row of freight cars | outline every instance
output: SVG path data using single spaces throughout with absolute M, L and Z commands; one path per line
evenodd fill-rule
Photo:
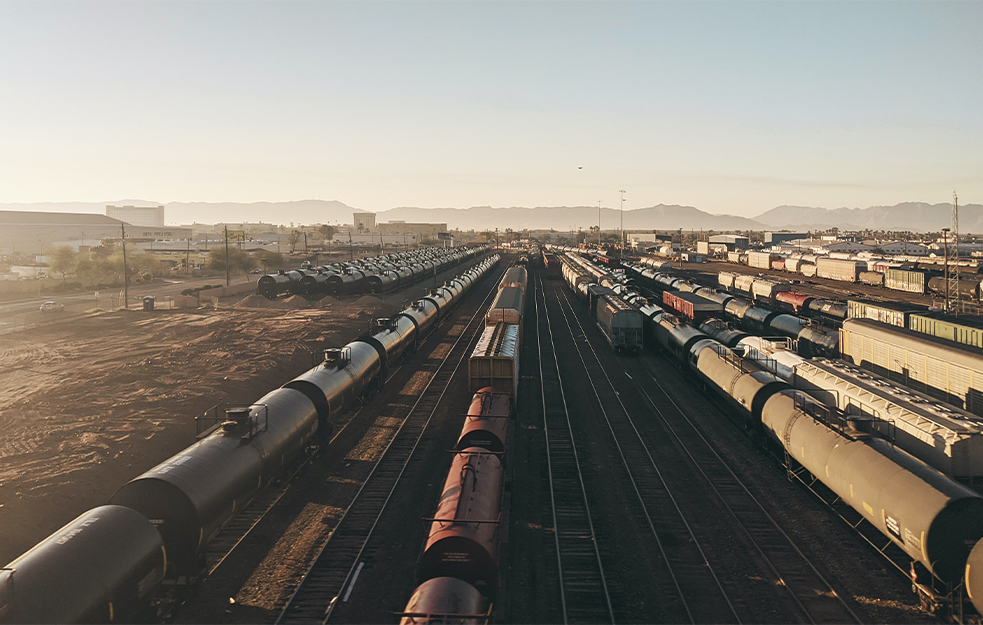
M 501 527 L 504 510 L 505 471 L 510 445 L 510 426 L 518 391 L 520 324 L 503 321 L 493 304 L 485 315 L 486 326 L 469 360 L 469 377 L 473 396 L 452 455 L 452 459 L 418 564 L 418 581 L 422 582 L 417 586 L 401 614 L 401 625 L 432 623 L 473 623 L 488 622 L 498 585 L 498 569 Z M 499 285 L 499 294 L 508 289 L 518 289 L 524 300 L 527 284 L 527 268 L 518 265 L 508 269 Z
M 379 293 L 401 288 L 471 259 L 486 250 L 488 246 L 469 246 L 458 248 L 431 248 L 333 264 L 290 270 L 282 270 L 277 273 L 261 276 L 257 282 L 257 293 L 269 299 L 275 299 L 280 296 L 299 295 L 309 298 L 317 298 L 329 294 L 334 295 L 366 292 Z
M 786 337 L 794 341 L 798 351 L 805 356 L 836 356 L 838 352 L 838 336 L 835 330 L 787 312 L 788 308 L 780 306 L 763 307 L 765 303 L 774 304 L 772 300 L 765 302 L 737 296 L 664 273 L 647 274 L 647 270 L 637 265 L 629 265 L 628 270 L 634 274 L 634 280 L 646 288 L 662 296 L 662 304 L 679 316 L 695 324 L 706 323 L 711 320 L 732 321 L 741 331 L 761 336 L 777 336 Z M 834 303 L 816 300 L 817 308 L 829 311 L 837 309 Z
M 728 254 L 729 261 L 760 269 L 793 273 L 809 277 L 816 277 L 840 281 L 881 286 L 893 290 L 921 294 L 934 293 L 943 295 L 946 291 L 946 279 L 939 273 L 945 268 L 934 264 L 926 264 L 924 268 L 912 268 L 880 259 L 849 259 L 805 254 L 786 256 L 770 252 L 751 251 L 744 254 L 733 252 Z M 964 267 L 957 284 L 960 297 L 974 301 L 980 301 L 981 280 L 976 271 L 977 267 Z
M 718 285 L 722 290 L 744 296 L 758 304 L 809 316 L 827 318 L 834 321 L 840 321 L 846 317 L 847 313 L 846 305 L 839 301 L 820 298 L 796 291 L 792 284 L 758 276 L 721 271 L 718 275 Z
M 975 416 L 911 392 L 901 386 L 840 361 L 818 358 L 810 359 L 764 346 L 766 341 L 740 333 L 715 319 L 696 327 L 650 303 L 626 287 L 620 293 L 652 321 L 657 348 L 697 376 L 742 415 L 750 429 L 762 431 L 786 452 L 791 471 L 807 482 L 817 479 L 911 559 L 913 585 L 927 601 L 953 604 L 964 589 L 983 613 L 983 497 L 955 478 L 970 482 L 983 475 L 983 425 Z
M 340 349 L 325 350 L 324 362 L 247 406 L 227 410 L 225 416 L 195 444 L 125 484 L 105 505 L 86 512 L 0 570 L 0 623 L 131 622 L 150 618 L 150 600 L 163 580 L 195 579 L 203 574 L 203 546 L 251 499 L 330 437 L 330 418 L 344 411 L 357 397 L 380 384 L 394 364 L 416 347 L 467 293 L 498 264 L 498 255 L 480 260 L 476 265 L 364 335 Z
M 614 350 L 620 353 L 635 354 L 642 352 L 644 340 L 644 320 L 638 308 L 627 303 L 614 292 L 613 287 L 620 285 L 624 274 L 608 273 L 606 269 L 594 265 L 586 259 L 575 253 L 565 253 L 560 257 L 563 262 L 562 275 L 571 289 L 587 306 L 592 318 Z

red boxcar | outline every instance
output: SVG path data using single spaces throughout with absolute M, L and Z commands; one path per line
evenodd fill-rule
M 785 270 L 785 259 L 779 259 L 777 260 L 772 260 L 771 265 L 772 270 L 783 271 Z
M 724 312 L 721 304 L 703 297 L 697 294 L 677 291 L 665 291 L 663 295 L 664 304 L 694 322 L 701 322 L 710 318 L 720 318 Z

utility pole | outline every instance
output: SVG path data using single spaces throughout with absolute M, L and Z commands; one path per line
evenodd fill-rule
M 38 297 L 42 296 L 41 295 L 41 274 L 40 267 L 42 259 L 43 253 L 43 242 L 39 237 L 39 252 L 36 263 L 35 267 L 36 271 L 36 277 L 38 281 Z
M 228 237 L 227 224 L 224 228 L 225 250 L 225 259 L 226 281 L 226 286 L 229 286 L 230 282 L 229 252 L 228 251 Z
M 186 260 L 186 272 L 190 277 L 191 272 L 190 263 L 190 235 L 187 241 Z
M 349 231 L 349 238 L 350 256 L 350 260 L 352 263 L 354 259 L 353 252 L 353 247 L 351 231 Z
M 125 223 L 121 223 L 121 240 L 123 260 L 124 278 L 124 308 L 128 308 L 128 274 L 125 241 Z
M 598 199 L 598 221 L 597 242 L 597 246 L 600 250 L 601 242 L 601 207 L 602 201 Z
M 621 240 L 620 249 L 621 251 L 620 256 L 623 261 L 625 240 L 623 222 L 623 213 L 624 193 L 627 192 L 623 189 L 618 191 L 621 195 L 621 205 L 620 209 L 621 221 Z

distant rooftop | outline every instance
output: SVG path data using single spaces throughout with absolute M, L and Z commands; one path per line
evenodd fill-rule
M 84 225 L 117 226 L 122 223 L 121 221 L 104 215 L 89 213 L 36 212 L 32 211 L 6 211 L 0 210 L 0 224 L 11 225 Z

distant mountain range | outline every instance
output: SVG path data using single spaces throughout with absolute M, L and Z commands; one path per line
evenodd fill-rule
M 729 215 L 715 215 L 690 206 L 664 205 L 621 211 L 609 208 L 601 208 L 600 221 L 603 230 L 620 229 L 623 217 L 624 228 L 632 230 L 765 230 L 769 229 L 808 230 L 824 230 L 834 227 L 844 230 L 893 230 L 936 231 L 951 224 L 951 204 L 912 203 L 889 206 L 875 206 L 863 209 L 778 206 L 752 219 Z M 463 209 L 400 207 L 378 212 L 377 222 L 400 220 L 410 222 L 446 223 L 450 229 L 472 230 L 525 229 L 586 230 L 598 224 L 598 208 L 590 206 L 558 207 L 517 207 L 497 208 L 480 206 Z M 351 223 L 353 212 L 371 212 L 351 207 L 339 201 L 301 200 L 303 201 L 240 203 L 173 202 L 164 204 L 167 224 L 234 222 L 263 222 L 275 224 Z M 154 202 L 129 199 L 96 203 L 68 202 L 64 203 L 0 204 L 0 210 L 19 210 L 105 214 L 105 205 L 157 206 Z M 960 230 L 962 234 L 983 232 L 983 204 L 960 205 Z
M 447 223 L 449 228 L 487 230 L 511 228 L 515 230 L 534 229 L 576 230 L 598 225 L 599 211 L 596 206 L 554 207 L 541 207 L 529 208 L 519 207 L 497 208 L 483 206 L 464 209 L 445 208 L 431 209 L 401 207 L 379 212 L 376 217 L 378 222 L 398 220 L 413 222 Z M 624 229 L 639 230 L 711 229 L 715 230 L 746 229 L 761 229 L 764 225 L 746 218 L 727 215 L 713 215 L 690 206 L 660 205 L 653 207 L 625 210 L 623 214 Z M 622 214 L 617 209 L 603 208 L 599 212 L 601 229 L 608 230 L 621 228 Z
M 905 230 L 922 232 L 937 231 L 944 227 L 951 227 L 952 204 L 932 204 L 916 202 L 908 202 L 890 206 L 875 206 L 864 209 L 827 209 L 814 207 L 780 206 L 759 215 L 753 219 L 772 228 L 782 228 L 792 230 L 823 230 L 836 227 L 842 230 Z M 983 204 L 967 204 L 959 207 L 959 228 L 961 234 L 983 233 Z

